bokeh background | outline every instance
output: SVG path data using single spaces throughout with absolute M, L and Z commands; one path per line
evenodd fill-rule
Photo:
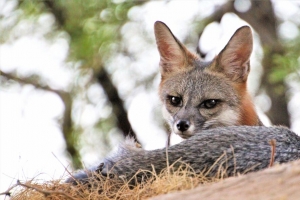
M 153 25 L 156 20 L 164 21 L 179 39 L 191 50 L 199 53 L 204 60 L 211 60 L 224 47 L 235 30 L 243 25 L 250 25 L 254 34 L 254 49 L 251 59 L 251 72 L 248 85 L 260 115 L 266 125 L 285 125 L 300 135 L 300 31 L 300 1 L 265 0 L 261 1 L 252 0 L 168 0 L 75 0 L 0 0 L 0 193 L 19 180 L 46 180 L 60 178 L 66 175 L 66 169 L 71 171 L 96 164 L 115 148 L 127 135 L 136 137 L 145 149 L 163 148 L 166 144 L 168 129 L 160 113 L 160 104 L 157 93 L 160 78 L 158 67 L 159 57 L 155 44 Z M 178 137 L 172 136 L 172 144 L 181 141 Z

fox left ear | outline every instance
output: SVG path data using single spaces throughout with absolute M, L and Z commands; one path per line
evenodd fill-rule
M 243 26 L 237 30 L 231 38 L 228 43 L 215 59 L 216 61 L 215 65 L 213 66 L 213 70 L 220 72 L 224 74 L 234 82 L 246 82 L 250 69 L 250 57 L 252 50 L 253 46 L 253 42 L 251 30 L 249 26 Z

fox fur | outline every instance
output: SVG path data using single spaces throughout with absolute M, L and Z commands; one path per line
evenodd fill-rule
M 272 149 L 270 143 L 271 139 L 276 141 L 276 150 L 274 156 L 274 163 L 284 163 L 295 160 L 300 159 L 300 137 L 286 128 L 282 127 L 246 126 L 232 126 L 230 127 L 221 127 L 205 130 L 179 143 L 168 148 L 147 151 L 142 149 L 131 149 L 136 147 L 134 144 L 131 148 L 126 145 L 121 145 L 118 152 L 106 158 L 98 167 L 81 172 L 69 178 L 67 182 L 75 184 L 82 183 L 86 183 L 97 180 L 99 173 L 105 176 L 113 176 L 127 180 L 136 175 L 136 178 L 131 180 L 140 182 L 152 176 L 149 172 L 154 170 L 158 174 L 167 167 L 167 163 L 173 164 L 174 171 L 183 163 L 189 164 L 196 173 L 207 173 L 207 175 L 212 177 L 216 175 L 221 168 L 224 171 L 227 177 L 260 170 L 269 167 L 272 154 Z M 137 174 L 138 170 L 146 170 L 148 173 L 144 171 Z

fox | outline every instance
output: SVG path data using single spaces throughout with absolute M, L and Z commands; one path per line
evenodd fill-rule
M 189 51 L 173 34 L 167 25 L 160 21 L 154 23 L 154 30 L 156 42 L 160 57 L 159 68 L 160 66 L 161 81 L 159 85 L 159 96 L 162 103 L 163 116 L 168 123 L 172 133 L 174 133 L 185 139 L 190 137 L 196 133 L 200 133 L 201 131 L 217 127 L 246 125 L 251 126 L 261 126 L 263 125 L 259 118 L 250 95 L 247 90 L 247 80 L 250 69 L 250 57 L 253 46 L 252 32 L 249 26 L 243 26 L 236 31 L 221 52 L 210 62 L 204 61 L 195 53 Z
M 249 26 L 243 26 L 236 31 L 222 50 L 211 62 L 204 61 L 196 54 L 189 51 L 173 34 L 166 24 L 158 20 L 154 25 L 154 31 L 156 42 L 160 57 L 159 68 L 160 66 L 161 81 L 159 85 L 159 94 L 162 105 L 163 114 L 169 125 L 172 132 L 185 139 L 178 144 L 155 150 L 147 151 L 137 146 L 134 139 L 127 138 L 124 143 L 120 145 L 116 153 L 105 158 L 99 165 L 73 175 L 65 181 L 77 185 L 99 180 L 99 174 L 105 177 L 112 175 L 138 181 L 146 180 L 152 174 L 137 173 L 141 169 L 149 172 L 154 169 L 157 174 L 167 167 L 167 163 L 174 163 L 178 160 L 191 166 L 196 173 L 200 173 L 216 163 L 224 153 L 235 154 L 221 162 L 226 163 L 228 176 L 232 176 L 236 173 L 241 173 L 260 170 L 269 166 L 270 154 L 270 140 L 276 140 L 276 149 L 275 162 L 284 163 L 300 158 L 300 137 L 293 132 L 283 127 L 265 127 L 259 118 L 250 95 L 247 90 L 247 80 L 250 69 L 250 57 L 253 46 L 252 32 Z M 218 172 L 218 166 L 208 172 L 211 177 Z M 177 162 L 174 168 L 179 167 Z M 134 175 L 137 178 L 131 179 Z

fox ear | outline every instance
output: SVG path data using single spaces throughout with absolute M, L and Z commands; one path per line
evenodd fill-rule
M 162 76 L 166 75 L 166 74 L 181 70 L 182 69 L 186 66 L 189 61 L 189 57 L 193 57 L 192 53 L 190 53 L 180 41 L 173 35 L 171 31 L 167 26 L 167 25 L 162 22 L 158 21 L 156 21 L 154 25 L 154 29 L 156 41 L 160 56 L 160 62 L 161 72 Z
M 244 26 L 237 30 L 231 38 L 228 43 L 225 47 L 219 54 L 216 58 L 216 63 L 213 69 L 224 74 L 233 81 L 238 82 L 246 82 L 250 69 L 250 56 L 252 51 L 253 45 L 252 35 L 250 27 Z

